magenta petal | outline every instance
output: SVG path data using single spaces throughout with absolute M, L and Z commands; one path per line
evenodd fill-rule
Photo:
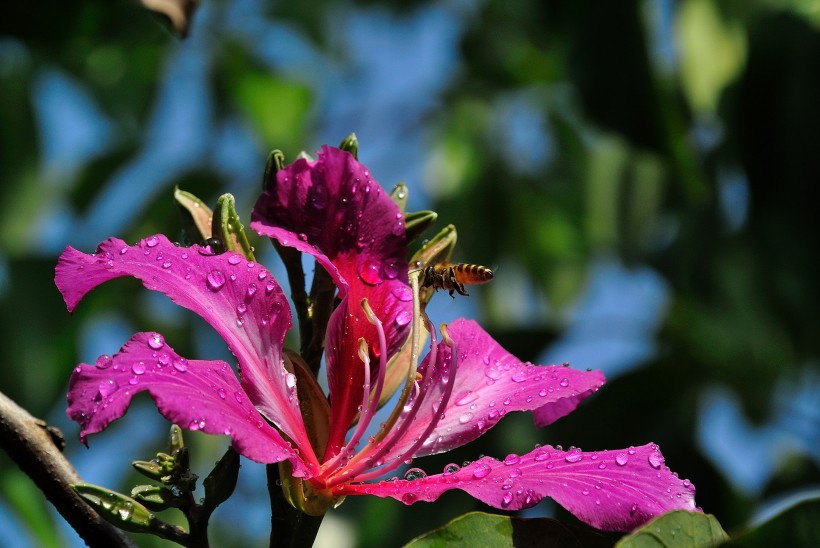
M 542 447 L 522 456 L 510 455 L 501 462 L 486 456 L 454 473 L 439 474 L 411 481 L 394 479 L 374 484 L 347 485 L 340 489 L 340 494 L 372 494 L 382 497 L 391 497 L 408 504 L 421 500 L 434 501 L 446 490 L 460 489 L 491 506 L 506 510 L 515 510 L 532 506 L 545 497 L 550 497 L 583 521 L 601 530 L 627 531 L 643 524 L 656 516 L 672 510 L 696 511 L 693 485 L 687 480 L 681 480 L 665 466 L 663 456 L 655 443 L 616 451 L 582 452 L 577 449 L 562 451 L 549 446 Z
M 521 362 L 497 343 L 475 321 L 460 319 L 449 325 L 447 330 L 455 346 L 458 359 L 454 388 L 443 417 L 428 438 L 428 442 L 416 451 L 416 457 L 450 450 L 475 439 L 494 426 L 507 412 L 543 409 L 559 410 L 560 416 L 569 412 L 605 383 L 601 371 L 580 371 L 560 366 L 539 366 Z M 390 452 L 398 454 L 422 434 L 434 415 L 434 402 L 440 401 L 444 388 L 440 378 L 446 374 L 442 366 L 451 354 L 451 349 L 442 342 L 439 346 L 436 368 L 430 368 L 429 359 L 425 359 L 418 372 L 423 376 L 434 375 L 435 379 L 425 399 L 430 405 L 424 404 L 400 443 Z
M 56 268 L 55 282 L 72 312 L 84 295 L 99 284 L 118 277 L 131 276 L 140 279 L 146 288 L 164 293 L 176 303 L 197 313 L 211 325 L 226 342 L 238 360 L 243 386 L 253 402 L 267 418 L 301 446 L 309 447 L 298 405 L 284 368 L 281 353 L 284 337 L 291 324 L 290 309 L 281 289 L 267 270 L 235 253 L 213 255 L 209 248 L 194 246 L 187 248 L 175 246 L 160 234 L 144 239 L 135 246 L 129 246 L 121 240 L 112 238 L 101 243 L 94 255 L 88 255 L 69 247 L 62 253 Z
M 161 414 L 173 423 L 183 428 L 231 437 L 235 449 L 241 454 L 257 462 L 272 463 L 288 459 L 304 474 L 307 470 L 298 455 L 274 428 L 266 423 L 241 387 L 233 371 L 227 363 L 220 361 L 187 360 L 176 353 L 158 333 L 138 333 L 113 357 L 101 356 L 95 365 L 81 364 L 75 368 L 70 380 L 67 415 L 81 425 L 80 437 L 85 443 L 87 435 L 104 430 L 107 425 L 125 414 L 133 396 L 142 391 L 149 391 Z
M 412 316 L 411 294 L 407 280 L 405 228 L 403 214 L 370 174 L 369 170 L 346 151 L 325 146 L 313 162 L 300 158 L 277 173 L 275 181 L 255 203 L 250 226 L 260 234 L 277 239 L 282 244 L 312 255 L 329 272 L 337 286 L 342 303 L 334 312 L 328 325 L 326 354 L 329 390 L 334 409 L 329 444 L 331 453 L 341 444 L 361 402 L 363 371 L 358 355 L 358 340 L 363 337 L 370 347 L 373 359 L 378 356 L 378 340 L 375 329 L 366 319 L 359 305 L 365 297 L 383 324 L 386 336 L 388 357 L 398 350 L 406 338 Z M 371 361 L 375 369 L 378 358 Z

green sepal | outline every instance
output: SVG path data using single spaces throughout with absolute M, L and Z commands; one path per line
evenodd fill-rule
M 331 495 L 330 490 L 318 491 L 307 481 L 292 476 L 292 466 L 288 460 L 278 463 L 283 493 L 286 499 L 293 507 L 310 516 L 320 516 L 325 514 L 328 509 L 337 507 L 344 501 L 345 497 Z
M 171 472 L 171 468 L 164 466 L 158 462 L 153 460 L 151 461 L 134 461 L 131 463 L 135 470 L 146 477 L 153 480 L 160 481 Z
M 339 146 L 340 149 L 349 152 L 354 158 L 358 160 L 358 141 L 355 133 L 351 133 L 344 139 L 342 141 Z
M 131 532 L 150 533 L 155 527 L 155 522 L 159 521 L 151 511 L 135 499 L 103 487 L 90 484 L 79 483 L 71 485 L 75 492 L 94 508 L 97 513 L 107 521 L 120 528 Z
M 437 213 L 433 211 L 424 210 L 405 214 L 405 220 L 406 242 L 409 243 L 413 241 L 434 224 L 437 219 Z
M 177 450 L 182 448 L 185 446 L 183 436 L 183 432 L 181 428 L 176 424 L 172 424 L 170 429 L 169 436 L 169 453 L 173 455 Z
M 245 234 L 243 225 L 236 211 L 234 197 L 230 194 L 226 193 L 219 197 L 214 212 L 212 223 L 212 236 L 222 241 L 226 250 L 243 254 L 249 260 L 255 260 L 252 249 Z
M 203 505 L 211 510 L 215 508 L 230 497 L 234 491 L 237 482 L 240 466 L 239 454 L 233 448 L 229 447 L 223 456 L 216 464 L 214 468 L 203 481 L 203 485 L 205 494 Z
M 138 485 L 131 489 L 131 496 L 152 511 L 161 511 L 170 508 L 179 506 L 179 499 L 175 496 L 171 490 L 166 487 L 153 485 Z
M 198 476 L 190 471 L 190 455 L 187 447 L 181 447 L 175 451 L 173 456 L 174 460 L 173 470 L 170 477 L 163 479 L 163 483 L 171 485 L 176 489 L 183 493 L 189 493 L 195 491 Z
M 399 208 L 403 214 L 406 210 L 408 198 L 408 190 L 405 184 L 400 182 L 390 191 L 389 195 L 392 200 Z
M 213 212 L 205 203 L 193 194 L 175 187 L 174 192 L 174 199 L 180 209 L 182 238 L 180 239 L 187 245 L 197 243 L 211 238 L 212 230 L 212 222 Z
M 263 191 L 270 190 L 275 182 L 276 174 L 278 171 L 284 169 L 285 161 L 284 153 L 280 150 L 276 149 L 270 153 L 265 167 L 263 178 Z

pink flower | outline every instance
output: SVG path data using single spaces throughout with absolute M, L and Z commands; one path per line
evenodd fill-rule
M 283 244 L 314 256 L 335 281 L 340 301 L 330 317 L 324 343 L 330 402 L 318 393 L 318 385 L 307 381 L 299 362 L 283 350 L 284 335 L 291 326 L 291 311 L 280 287 L 266 268 L 232 252 L 216 255 L 207 246 L 177 247 L 159 234 L 131 246 L 115 238 L 104 241 L 92 256 L 67 247 L 57 264 L 55 280 L 71 312 L 92 288 L 116 277 L 131 276 L 203 317 L 225 340 L 238 361 L 239 380 L 226 362 L 188 359 L 178 355 L 159 333 L 137 333 L 115 356 L 101 356 L 95 364 L 81 364 L 73 371 L 68 396 L 68 415 L 80 424 L 82 440 L 124 415 L 133 395 L 148 390 L 165 418 L 187 429 L 229 436 L 236 451 L 261 464 L 288 461 L 294 476 L 325 502 L 320 512 L 345 495 L 369 494 L 410 503 L 435 500 L 445 490 L 460 489 L 494 507 L 509 510 L 531 506 L 548 495 L 588 524 L 606 530 L 628 530 L 672 509 L 694 510 L 694 488 L 669 470 L 655 444 L 614 451 L 586 452 L 544 446 L 499 460 L 485 457 L 463 467 L 451 465 L 441 474 L 377 480 L 413 458 L 444 452 L 476 439 L 511 411 L 532 411 L 539 427 L 566 415 L 604 383 L 603 374 L 555 366 L 539 366 L 521 362 L 503 349 L 473 321 L 457 320 L 443 330 L 440 343 L 432 327 L 430 351 L 418 368 L 410 367 L 408 388 L 388 424 L 369 439 L 364 436 L 385 385 L 387 366 L 408 338 L 413 320 L 413 293 L 409 285 L 403 215 L 365 168 L 346 152 L 325 146 L 315 162 L 299 159 L 276 174 L 276 183 L 256 202 L 251 227 Z

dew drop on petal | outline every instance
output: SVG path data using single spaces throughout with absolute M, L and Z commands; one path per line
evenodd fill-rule
M 358 265 L 358 272 L 363 281 L 368 284 L 373 285 L 378 284 L 381 280 L 379 263 L 374 260 L 365 260 Z
M 246 291 L 248 298 L 252 298 L 255 294 L 257 290 L 257 287 L 255 283 L 250 283 Z
M 403 285 L 396 287 L 392 290 L 392 294 L 399 300 L 404 302 L 408 302 L 412 300 L 412 290 L 408 287 Z
M 479 464 L 474 468 L 473 473 L 474 478 L 479 479 L 485 478 L 489 475 L 491 471 L 491 467 L 486 464 Z
M 451 464 L 447 464 L 444 468 L 444 473 L 445 475 L 449 475 L 454 474 L 460 470 L 460 466 L 454 463 L 449 463 Z
M 226 393 L 224 389 L 224 388 L 221 387 L 217 389 L 217 394 L 220 398 L 224 400 L 226 397 Z
M 286 384 L 289 389 L 293 389 L 296 386 L 297 380 L 295 375 L 289 372 L 286 376 Z
M 523 382 L 528 379 L 527 378 L 527 373 L 523 370 L 519 370 L 514 373 L 511 377 L 511 381 L 518 383 Z
M 509 454 L 504 460 L 504 464 L 508 466 L 511 466 L 516 464 L 520 461 L 520 457 L 518 455 L 514 454 Z
M 225 275 L 219 270 L 213 270 L 208 274 L 206 278 L 207 284 L 210 289 L 214 291 L 218 291 L 225 285 L 226 281 Z
M 153 349 L 156 350 L 162 349 L 165 343 L 164 338 L 158 333 L 152 333 L 148 338 L 148 346 Z
M 146 246 L 150 248 L 152 248 L 158 245 L 159 244 L 159 240 L 157 236 L 149 236 L 145 241 Z
M 117 390 L 118 384 L 114 379 L 110 379 L 99 383 L 98 389 L 100 397 L 104 398 L 110 396 L 113 392 Z
M 177 371 L 181 372 L 185 372 L 188 368 L 188 360 L 182 357 L 175 357 L 173 360 L 173 366 Z
M 648 460 L 651 467 L 655 469 L 659 469 L 663 463 L 663 457 L 658 451 L 654 451 L 649 454 Z
M 456 406 L 461 406 L 466 405 L 472 403 L 477 400 L 479 396 L 475 393 L 471 391 L 468 391 L 454 402 Z
M 228 263 L 231 265 L 235 265 L 239 264 L 242 260 L 242 258 L 237 254 L 232 254 L 228 259 Z
M 404 475 L 404 479 L 410 481 L 424 478 L 427 476 L 424 471 L 418 468 L 410 468 Z
M 110 367 L 113 363 L 113 358 L 109 355 L 105 354 L 98 357 L 96 361 L 96 367 L 100 369 L 106 369 Z
M 541 451 L 535 455 L 534 460 L 540 462 L 545 460 L 549 458 L 550 454 L 547 450 L 543 450 Z
M 569 452 L 565 457 L 565 461 L 569 463 L 574 463 L 578 462 L 582 460 L 583 456 L 580 450 L 575 449 Z
M 504 509 L 505 508 L 509 506 L 513 499 L 513 493 L 509 492 L 505 492 L 502 498 L 501 505 Z
M 237 306 L 237 314 L 241 316 L 241 315 L 245 314 L 247 310 L 247 306 L 243 303 L 239 303 Z
M 144 362 L 143 361 L 139 361 L 134 363 L 131 368 L 133 373 L 136 375 L 141 375 L 145 373 L 146 371 L 146 367 Z
M 170 359 L 168 354 L 166 353 L 161 353 L 157 358 L 158 365 L 161 367 L 167 365 L 170 363 Z
M 384 268 L 384 272 L 385 276 L 389 279 L 394 279 L 398 276 L 399 270 L 397 266 L 394 262 L 386 264 Z
M 559 381 L 560 386 L 565 387 L 569 386 L 569 382 L 567 378 L 562 378 L 560 382 Z
M 412 319 L 412 313 L 406 310 L 402 310 L 396 315 L 395 320 L 395 324 L 400 327 L 409 324 Z
M 628 458 L 627 454 L 622 452 L 617 455 L 616 454 L 615 461 L 618 466 L 625 466 L 628 462 Z

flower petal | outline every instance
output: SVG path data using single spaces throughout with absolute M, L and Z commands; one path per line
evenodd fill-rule
M 73 311 L 84 295 L 99 284 L 118 277 L 131 276 L 138 278 L 146 288 L 164 293 L 176 303 L 197 313 L 211 325 L 225 341 L 238 360 L 244 389 L 263 414 L 301 447 L 308 447 L 297 399 L 293 394 L 293 385 L 283 366 L 281 351 L 285 333 L 291 326 L 290 309 L 281 289 L 268 271 L 259 265 L 231 252 L 214 256 L 208 247 L 193 246 L 189 248 L 175 246 L 161 234 L 144 239 L 135 246 L 129 246 L 121 240 L 112 238 L 101 243 L 94 255 L 88 255 L 69 247 L 62 253 L 56 268 L 55 282 L 63 295 L 69 311 Z
M 546 445 L 522 456 L 510 455 L 502 461 L 484 457 L 453 473 L 438 474 L 410 481 L 393 479 L 374 484 L 345 485 L 337 488 L 339 494 L 372 494 L 382 497 L 392 497 L 409 505 L 420 500 L 434 501 L 446 490 L 460 489 L 491 506 L 506 510 L 514 510 L 532 506 L 545 497 L 551 497 L 578 518 L 592 526 L 603 530 L 628 531 L 663 513 L 673 510 L 696 511 L 693 485 L 687 480 L 682 480 L 665 466 L 663 456 L 655 443 L 617 451 L 585 452 L 575 449 L 566 452 Z
M 99 432 L 112 422 L 125 414 L 133 396 L 142 391 L 148 391 L 154 399 L 161 414 L 169 420 L 183 428 L 231 437 L 235 449 L 241 454 L 257 462 L 268 463 L 290 460 L 303 474 L 307 470 L 297 454 L 275 429 L 264 420 L 240 385 L 231 367 L 223 361 L 187 360 L 176 353 L 164 340 L 159 333 L 136 333 L 114 357 L 101 356 L 95 365 L 81 364 L 75 368 L 70 380 L 67 415 L 81 425 L 80 438 L 85 443 L 88 434 Z
M 277 239 L 279 243 L 312 255 L 330 274 L 338 288 L 342 301 L 333 314 L 328 325 L 326 353 L 328 381 L 333 409 L 329 448 L 331 452 L 340 446 L 361 402 L 363 372 L 358 355 L 358 338 L 364 338 L 372 350 L 378 348 L 376 330 L 367 320 L 359 305 L 365 297 L 383 323 L 387 344 L 388 359 L 398 350 L 406 338 L 412 316 L 412 296 L 407 280 L 405 228 L 403 214 L 370 174 L 369 170 L 345 150 L 324 146 L 315 162 L 300 158 L 277 173 L 275 183 L 263 193 L 255 205 L 250 226 L 260 234 Z M 375 359 L 371 361 L 374 368 L 380 361 Z
M 559 416 L 568 413 L 605 383 L 601 371 L 580 371 L 560 366 L 539 366 L 521 362 L 497 343 L 475 321 L 459 319 L 448 326 L 447 331 L 455 346 L 458 360 L 452 396 L 446 404 L 444 415 L 425 443 L 415 453 L 415 457 L 439 453 L 462 445 L 479 437 L 497 423 L 508 411 L 530 411 L 542 408 L 553 409 L 554 414 Z M 445 388 L 440 380 L 446 377 L 444 364 L 448 362 L 453 350 L 441 341 L 438 348 L 436 367 L 432 367 L 426 358 L 418 370 L 422 377 L 431 374 L 436 377 L 428 394 L 422 406 L 402 440 L 390 451 L 395 456 L 421 435 L 435 414 L 433 401 L 438 406 Z

